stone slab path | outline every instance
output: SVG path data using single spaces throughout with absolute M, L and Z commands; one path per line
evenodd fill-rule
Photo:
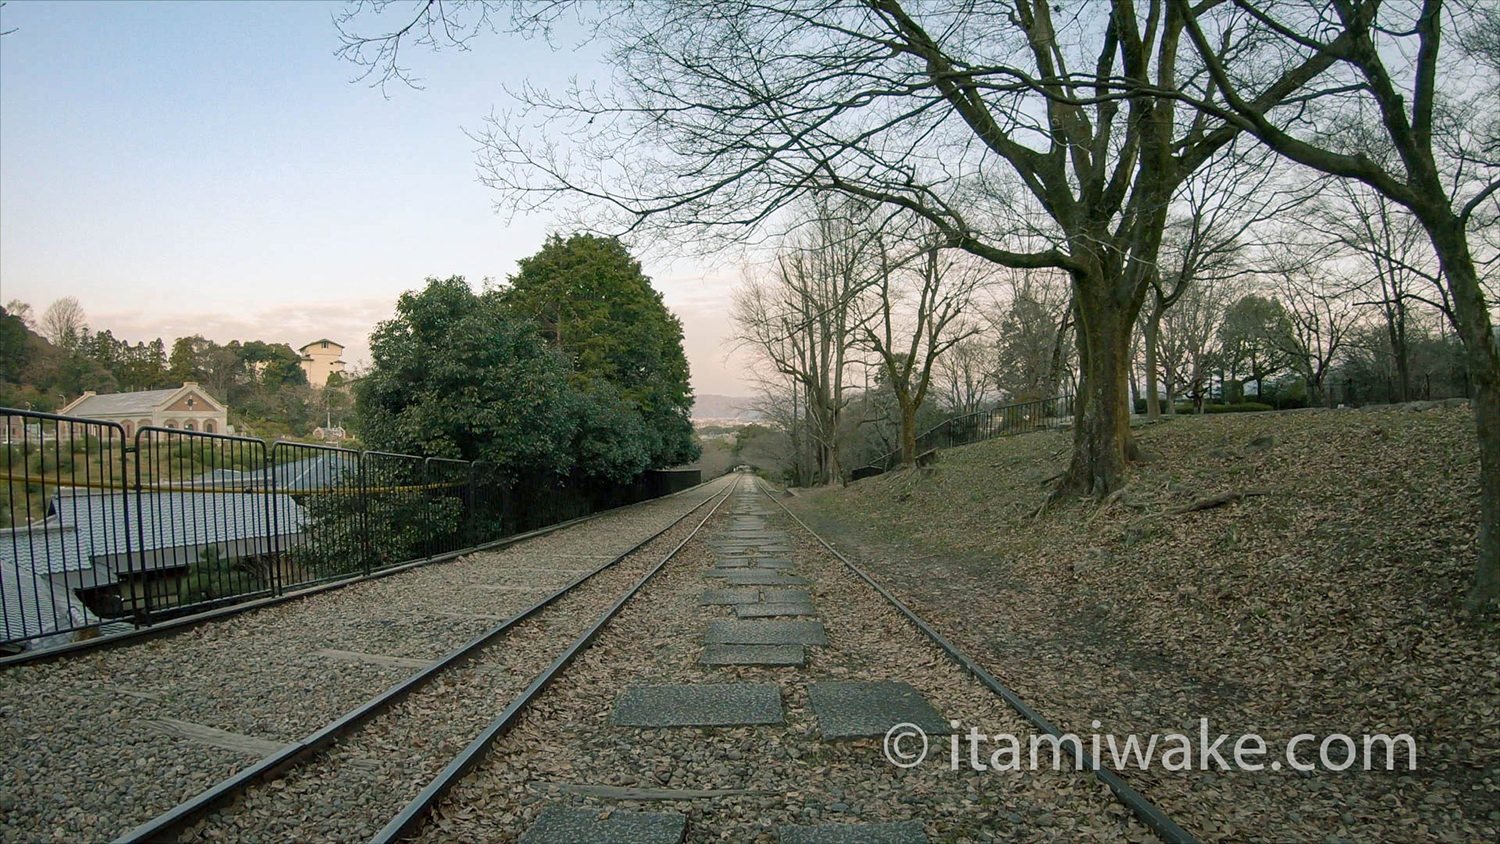
M 874 824 L 831 824 L 811 826 L 787 826 L 778 829 L 778 841 L 782 844 L 925 844 L 929 841 L 920 823 L 912 821 L 894 823 Z
M 726 588 L 722 589 L 709 589 L 704 591 L 701 601 L 702 605 L 728 605 L 757 603 L 761 601 L 762 590 L 754 588 Z
M 519 840 L 519 844 L 679 844 L 685 836 L 687 816 L 679 813 L 644 812 L 551 806 L 544 810 L 533 825 Z
M 790 535 L 767 525 L 770 509 L 753 489 L 742 488 L 732 496 L 728 526 L 707 544 L 714 553 L 714 564 L 700 573 L 706 584 L 698 605 L 734 616 L 708 620 L 698 663 L 718 667 L 753 667 L 800 672 L 808 665 L 808 648 L 829 647 L 829 636 L 820 620 L 808 578 L 798 575 Z M 784 724 L 781 685 L 775 682 L 632 685 L 619 696 L 609 720 L 613 726 L 658 729 Z M 821 739 L 828 740 L 884 735 L 895 724 L 914 723 L 932 736 L 950 733 L 949 724 L 909 683 L 874 678 L 860 681 L 815 681 L 805 685 Z M 546 810 L 521 839 L 522 844 L 560 844 L 564 842 L 651 844 L 682 841 L 687 819 L 679 814 L 552 806 Z M 917 844 L 928 841 L 921 822 L 911 820 L 894 823 L 782 826 L 775 833 L 782 844 Z
M 736 617 L 740 619 L 752 619 L 781 617 L 812 616 L 817 613 L 811 603 L 803 602 L 762 602 L 753 604 L 744 604 L 735 606 Z
M 721 572 L 711 572 L 709 576 L 723 577 L 725 583 L 729 585 L 795 586 L 803 586 L 808 585 L 809 581 L 800 576 L 784 574 L 776 571 L 759 569 L 733 570 Z
M 910 684 L 900 681 L 876 681 L 872 682 L 828 682 L 809 684 L 808 691 L 811 706 L 818 721 L 820 734 L 825 738 L 883 737 L 896 724 L 915 724 L 927 735 L 946 735 L 952 732 L 948 723 Z
M 783 723 L 780 690 L 775 684 L 728 684 L 651 686 L 635 686 L 627 689 L 618 701 L 611 721 L 618 726 L 651 727 L 702 727 Z
M 761 645 L 794 644 L 809 646 L 827 646 L 828 640 L 822 622 L 807 620 L 768 620 L 767 619 L 714 621 L 709 623 L 706 642 L 710 644 L 738 644 Z
M 702 664 L 725 666 L 731 665 L 752 666 L 803 666 L 806 661 L 805 648 L 800 644 L 771 645 L 709 644 L 704 647 L 699 660 Z

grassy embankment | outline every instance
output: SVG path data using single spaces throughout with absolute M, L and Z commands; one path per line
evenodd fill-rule
M 1214 734 L 1260 733 L 1277 759 L 1295 734 L 1411 733 L 1420 750 L 1416 772 L 1129 772 L 1126 778 L 1204 839 L 1284 841 L 1389 840 L 1496 840 L 1500 835 L 1500 630 L 1493 619 L 1476 620 L 1460 609 L 1476 553 L 1478 459 L 1467 407 L 1407 408 L 1179 418 L 1137 431 L 1147 459 L 1124 490 L 1103 503 L 1065 502 L 1035 516 L 1069 453 L 1067 432 L 1030 433 L 946 451 L 929 471 L 898 472 L 792 498 L 789 504 L 1046 715 L 1079 734 L 1138 734 L 1198 731 L 1198 718 L 1209 717 Z

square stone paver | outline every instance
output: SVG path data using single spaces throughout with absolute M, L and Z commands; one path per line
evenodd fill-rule
M 806 620 L 722 620 L 709 622 L 706 640 L 707 644 L 736 644 L 765 645 L 788 644 L 823 646 L 828 644 L 825 630 L 821 622 Z
M 729 605 L 760 602 L 760 590 L 753 588 L 729 588 L 727 589 L 709 589 L 704 591 L 701 601 L 702 605 Z
M 755 560 L 755 566 L 762 569 L 783 570 L 787 570 L 793 568 L 795 564 L 791 561 L 786 559 L 773 557 L 757 557 Z
M 800 602 L 780 602 L 776 603 L 752 603 L 735 605 L 736 618 L 771 618 L 781 616 L 809 616 L 816 615 L 816 611 L 810 603 Z
M 782 844 L 925 844 L 929 841 L 920 823 L 914 820 L 892 823 L 868 824 L 828 824 L 812 826 L 784 826 L 778 829 L 778 841 Z
M 895 724 L 912 723 L 928 735 L 946 735 L 952 732 L 948 723 L 910 684 L 899 681 L 877 681 L 873 682 L 830 682 L 809 684 L 808 691 L 811 706 L 818 721 L 820 734 L 825 738 L 842 738 L 884 736 Z
M 775 570 L 748 568 L 746 569 L 729 569 L 710 574 L 713 576 L 722 576 L 727 584 L 733 586 L 804 586 L 808 584 L 807 580 L 800 576 L 784 574 Z
M 768 588 L 763 590 L 763 600 L 768 603 L 810 603 L 812 599 L 808 591 L 804 589 L 778 588 Z
M 680 813 L 642 812 L 613 809 L 549 806 L 538 817 L 535 823 L 519 838 L 519 844 L 628 844 L 678 844 L 685 838 L 686 816 Z
M 795 563 L 791 560 L 784 557 L 780 557 L 767 555 L 759 559 L 759 563 L 762 567 L 783 568 L 789 568 L 794 567 Z
M 755 567 L 758 558 L 750 556 L 741 556 L 739 557 L 727 557 L 719 560 L 714 566 L 714 570 L 745 569 Z
M 750 665 L 773 666 L 800 666 L 805 664 L 806 658 L 805 650 L 802 645 L 764 645 L 708 644 L 700 656 L 699 662 L 706 665 Z
M 787 531 L 778 530 L 741 528 L 722 531 L 714 538 L 720 542 L 755 542 L 759 543 L 774 542 L 786 542 L 790 540 Z
M 725 726 L 763 724 L 779 724 L 783 722 L 782 708 L 779 688 L 773 684 L 706 684 L 628 687 L 618 700 L 612 718 L 613 723 L 620 726 L 660 727 Z
M 754 568 L 772 571 L 785 571 L 791 568 L 793 564 L 788 561 L 771 558 L 746 557 L 729 557 L 719 560 L 714 567 L 717 570 Z
M 791 548 L 783 544 L 771 545 L 742 544 L 734 545 L 717 545 L 712 548 L 718 556 L 782 556 L 792 553 Z

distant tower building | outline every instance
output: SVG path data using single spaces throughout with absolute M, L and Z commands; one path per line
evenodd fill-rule
M 344 346 L 325 338 L 309 343 L 301 348 L 301 366 L 305 373 L 310 384 L 315 387 L 324 387 L 330 376 L 335 373 L 344 374 L 345 362 L 341 359 Z

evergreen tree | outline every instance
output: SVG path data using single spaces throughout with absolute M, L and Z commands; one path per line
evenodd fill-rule
M 638 415 L 649 467 L 664 467 L 689 462 L 698 456 L 689 418 L 692 402 L 688 365 L 682 346 L 682 323 L 663 305 L 662 298 L 619 240 L 578 233 L 566 239 L 551 235 L 538 253 L 519 262 L 520 268 L 499 295 L 512 312 L 535 320 L 543 337 L 571 362 L 569 381 L 579 393 L 609 406 L 611 393 Z

